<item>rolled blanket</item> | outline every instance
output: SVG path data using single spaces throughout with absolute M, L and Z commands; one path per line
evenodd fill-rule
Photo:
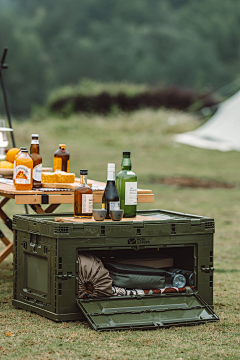
M 174 293 L 192 293 L 194 288 L 193 286 L 189 286 L 181 288 L 171 287 L 173 288 L 153 289 L 145 289 L 147 290 L 139 289 L 129 289 L 112 286 L 112 295 L 115 296 L 122 296 L 141 295 L 150 295 L 155 294 Z

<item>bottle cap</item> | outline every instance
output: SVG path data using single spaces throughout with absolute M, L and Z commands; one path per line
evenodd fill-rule
M 24 150 L 28 150 L 27 149 L 26 147 L 20 147 L 20 151 Z
M 65 147 L 67 145 L 63 144 L 59 144 L 59 147 Z
M 27 148 L 23 149 L 22 150 L 23 153 L 27 153 L 29 151 L 26 149 Z
M 127 155 L 130 156 L 131 152 L 129 151 L 123 151 L 123 155 Z
M 88 170 L 80 170 L 80 175 L 88 175 Z
M 108 171 L 114 171 L 115 173 L 115 163 L 108 163 L 108 168 L 107 166 Z
M 37 137 L 38 139 L 39 135 L 40 134 L 32 134 L 31 137 L 35 137 L 33 138 Z

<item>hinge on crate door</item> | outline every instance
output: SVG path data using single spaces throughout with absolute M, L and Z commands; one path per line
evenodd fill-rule
M 161 322 L 153 322 L 153 324 L 154 326 L 159 328 L 162 327 L 163 327 L 163 323 Z
M 202 266 L 201 268 L 201 272 L 202 271 L 206 273 L 210 273 L 208 272 L 213 271 L 215 270 L 214 267 L 210 266 L 208 267 Z

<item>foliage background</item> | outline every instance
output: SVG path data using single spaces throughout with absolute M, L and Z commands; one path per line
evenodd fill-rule
M 11 67 L 4 73 L 9 94 L 10 104 L 13 114 L 20 116 L 29 112 L 34 104 L 44 104 L 51 89 L 68 84 L 77 84 L 83 77 L 104 82 L 112 81 L 157 84 L 162 86 L 175 85 L 194 88 L 198 90 L 207 89 L 214 90 L 239 77 L 240 43 L 240 3 L 233 0 L 204 0 L 200 1 L 182 0 L 133 0 L 129 1 L 117 0 L 68 0 L 41 0 L 0 0 L 0 54 L 5 46 L 9 47 L 7 62 Z M 4 113 L 1 104 L 0 113 Z

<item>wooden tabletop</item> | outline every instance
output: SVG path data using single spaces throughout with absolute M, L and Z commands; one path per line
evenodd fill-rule
M 15 204 L 54 204 L 73 203 L 74 199 L 74 189 L 61 190 L 61 189 L 52 190 L 44 188 L 45 191 L 37 190 L 26 190 L 28 191 L 20 190 L 16 190 L 14 185 L 10 185 L 2 183 L 0 183 L 0 196 L 2 196 L 15 199 Z M 137 189 L 137 201 L 140 203 L 150 203 L 154 202 L 154 194 L 152 194 L 152 190 L 146 189 Z M 93 190 L 93 203 L 101 203 L 102 201 L 103 190 Z M 105 187 L 106 183 L 88 179 L 88 183 L 94 186 L 101 186 Z

